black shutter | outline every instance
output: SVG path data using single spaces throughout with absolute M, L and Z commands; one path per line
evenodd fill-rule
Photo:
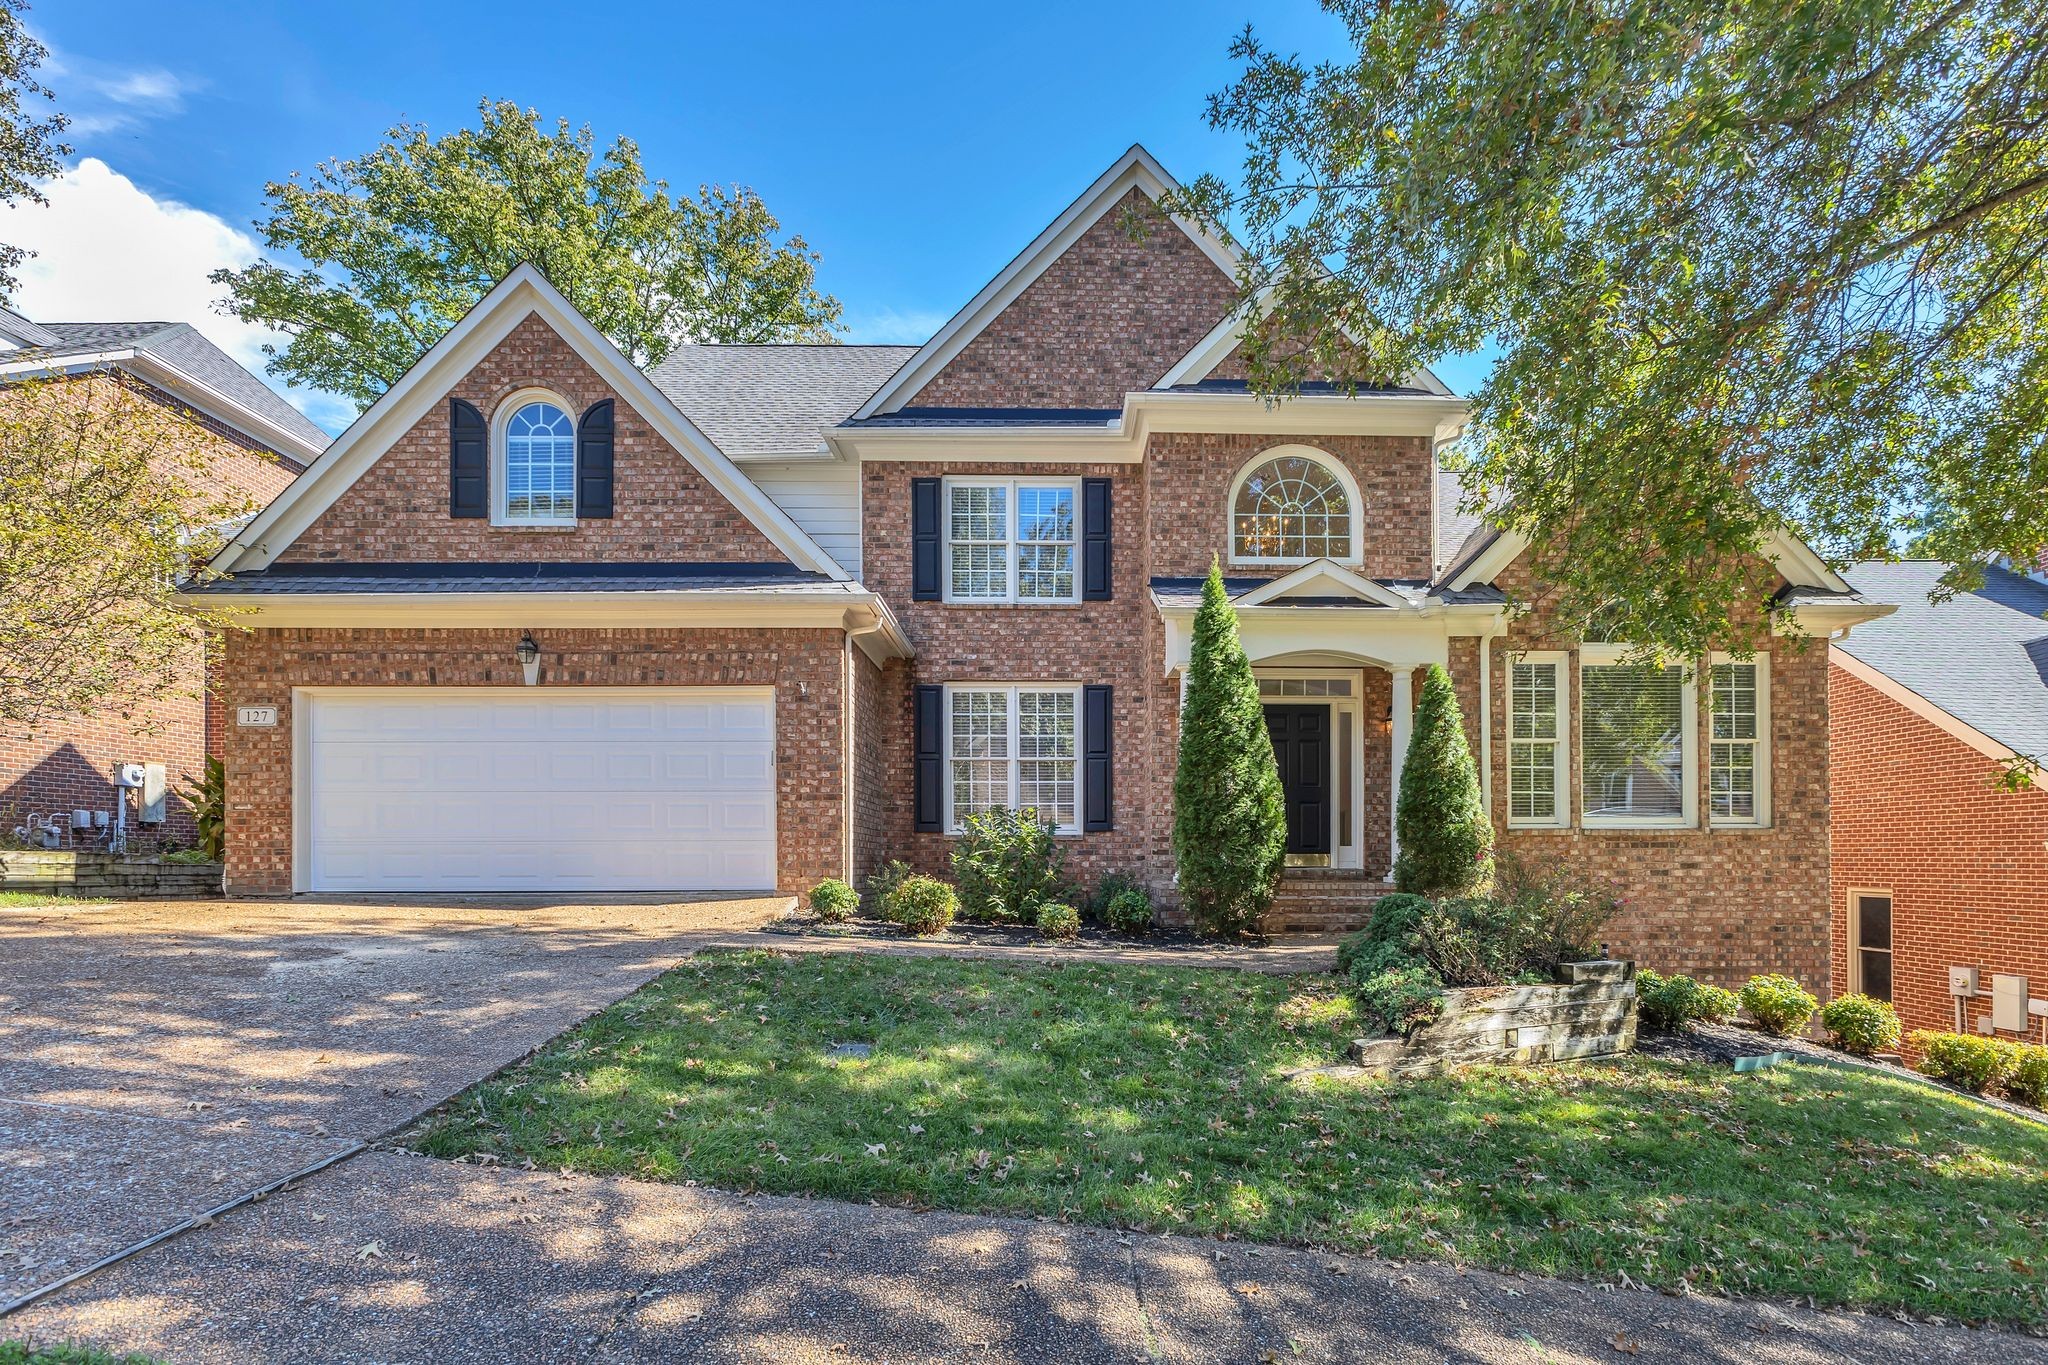
M 1112 481 L 1107 478 L 1087 478 L 1082 481 L 1083 601 L 1106 601 L 1111 599 L 1111 557 Z
M 609 519 L 613 517 L 614 423 L 614 401 L 608 399 L 595 404 L 584 413 L 578 425 L 576 463 L 576 514 L 578 518 Z
M 488 428 L 483 416 L 473 404 L 458 398 L 451 398 L 449 405 L 450 457 L 449 476 L 449 515 L 454 518 L 485 518 L 488 514 Z
M 913 600 L 940 600 L 942 596 L 940 572 L 940 521 L 941 479 L 925 477 L 911 480 L 913 576 L 912 595 Z
M 1113 688 L 1108 685 L 1086 685 L 1083 690 L 1083 829 L 1089 832 L 1113 830 Z
M 918 685 L 915 689 L 914 826 L 918 832 L 937 832 L 943 829 L 942 713 L 944 688 L 938 685 Z

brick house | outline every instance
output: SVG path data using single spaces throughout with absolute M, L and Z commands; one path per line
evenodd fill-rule
M 2020 997 L 2048 998 L 2048 778 L 2038 771 L 2016 791 L 2000 782 L 2015 755 L 2048 758 L 2048 581 L 1990 565 L 1981 589 L 1936 601 L 1935 590 L 1946 564 L 1860 564 L 1851 571 L 1859 587 L 1899 606 L 1897 612 L 1831 645 L 1833 994 L 1861 991 L 1892 1000 L 1907 1028 L 1975 1030 L 1993 1022 L 1992 974 L 2020 975 L 2029 983 Z M 1949 989 L 1951 967 L 1976 968 L 1982 997 L 1958 1002 Z M 2043 1019 L 2035 1015 L 2025 1031 L 2038 1039 Z
M 1181 684 L 1201 574 L 1223 561 L 1287 777 L 1291 865 L 1278 924 L 1356 923 L 1393 864 L 1392 806 L 1420 667 L 1446 664 L 1460 688 L 1505 844 L 1623 881 L 1635 903 L 1616 937 L 1661 964 L 1726 976 L 1773 968 L 1825 979 L 1828 924 L 1825 656 L 1780 640 L 1761 658 L 1642 676 L 1613 666 L 1621 646 L 1576 645 L 1504 610 L 1527 548 L 1470 520 L 1435 451 L 1464 424 L 1465 405 L 1431 375 L 1352 395 L 1323 384 L 1276 405 L 1247 392 L 1230 247 L 1188 222 L 1128 223 L 1172 183 L 1148 153 L 1132 148 L 922 347 L 691 347 L 639 374 L 531 270 L 513 274 L 238 539 L 221 563 L 236 575 L 218 589 L 259 612 L 258 630 L 227 645 L 228 693 L 261 721 L 230 732 L 230 884 L 237 892 L 805 887 L 895 857 L 939 869 L 963 814 L 996 803 L 1049 811 L 1084 880 L 1123 869 L 1171 900 L 1170 806 Z M 1804 630 L 1821 635 L 1876 614 L 1812 553 L 1787 538 L 1771 548 Z M 1628 746 L 1614 712 L 1645 707 L 1668 723 L 1653 744 Z
M 328 445 L 328 436 L 256 377 L 185 323 L 38 323 L 0 308 L 0 403 L 38 401 L 22 380 L 49 380 L 96 389 L 119 384 L 167 412 L 193 448 L 208 452 L 209 474 L 261 504 L 276 495 Z M 131 847 L 145 847 L 164 839 L 187 844 L 195 837 L 189 814 L 176 792 L 218 747 L 219 714 L 207 706 L 204 652 L 196 642 L 169 688 L 128 714 L 73 718 L 30 734 L 0 731 L 0 834 L 20 828 L 28 817 L 75 811 L 111 812 L 119 796 L 111 778 L 118 762 L 161 764 L 169 791 L 163 824 L 135 828 Z

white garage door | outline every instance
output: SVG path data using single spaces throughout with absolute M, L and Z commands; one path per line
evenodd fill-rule
M 772 889 L 776 882 L 772 692 L 764 689 L 390 689 L 300 693 L 301 832 L 307 889 L 315 891 L 675 891 Z

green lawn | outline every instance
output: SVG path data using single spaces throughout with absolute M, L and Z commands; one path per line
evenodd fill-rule
M 1975 1321 L 2048 1323 L 2048 1129 L 1904 1081 L 1833 1069 L 1787 1066 L 1748 1076 L 1633 1057 L 1618 1063 L 1475 1072 L 1426 1082 L 1287 1081 L 1283 1071 L 1336 1058 L 1357 1026 L 1331 979 L 1096 965 L 1014 967 L 958 960 L 747 953 L 701 955 L 550 1045 L 531 1062 L 459 1097 L 426 1122 L 414 1145 L 442 1157 L 490 1153 L 506 1163 L 963 1210 L 1026 1214 L 1606 1279 L 1913 1311 Z M 870 1060 L 829 1063 L 824 1049 L 841 1040 L 873 1043 Z
M 35 1345 L 19 1340 L 0 1340 L 0 1365 L 160 1365 L 153 1359 L 139 1355 L 116 1356 L 86 1346 L 69 1343 L 49 1345 Z
M 25 909 L 52 908 L 63 905 L 77 906 L 88 905 L 100 905 L 110 903 L 104 898 L 68 898 L 42 893 L 15 891 L 0 891 L 0 909 Z M 6 1365 L 5 1357 L 0 1357 L 0 1365 Z

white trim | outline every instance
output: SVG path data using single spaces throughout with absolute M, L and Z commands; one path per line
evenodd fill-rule
M 544 403 L 562 413 L 570 424 L 572 448 L 576 445 L 580 422 L 574 406 L 558 393 L 545 387 L 534 386 L 517 390 L 502 399 L 488 417 L 491 445 L 488 456 L 491 525 L 524 529 L 577 526 L 579 509 L 574 508 L 577 478 L 576 463 L 572 454 L 571 499 L 573 508 L 568 516 L 511 518 L 506 509 L 509 486 L 509 455 L 508 428 L 511 418 L 529 404 Z
M 1853 592 L 1851 586 L 1825 563 L 1820 556 L 1788 531 L 1779 529 L 1765 537 L 1761 549 L 1783 576 L 1794 585 L 1844 593 Z M 1530 546 L 1527 537 L 1518 531 L 1504 530 L 1478 555 L 1444 585 L 1453 590 L 1465 588 L 1476 582 L 1490 582 L 1508 567 Z M 1889 613 L 1890 608 L 1867 607 L 1854 617 L 1858 622 Z
M 1249 304 L 1234 308 L 1152 387 L 1158 390 L 1199 383 L 1211 376 L 1218 365 L 1230 355 L 1242 341 L 1254 318 L 1263 319 L 1269 311 L 1277 287 L 1269 285 L 1261 289 Z M 1405 380 L 1405 387 L 1418 388 L 1438 397 L 1455 397 L 1453 391 L 1425 366 Z M 1356 344 L 1361 339 L 1347 327 L 1344 334 Z
M 1760 651 L 1748 659 L 1719 651 L 1710 653 L 1707 662 L 1707 731 L 1701 769 L 1709 784 L 1707 822 L 1714 829 L 1749 829 L 1770 828 L 1773 824 L 1772 781 L 1775 747 L 1771 716 L 1772 671 L 1770 654 Z M 1755 666 L 1756 716 L 1756 737 L 1753 743 L 1754 761 L 1754 814 L 1749 818 L 1715 816 L 1712 810 L 1712 745 L 1731 741 L 1717 740 L 1713 734 L 1714 694 L 1712 668 L 1724 665 L 1751 665 Z
M 1585 698 L 1584 671 L 1588 666 L 1603 667 L 1622 664 L 1633 647 L 1624 643 L 1586 643 L 1578 647 L 1578 706 L 1576 726 L 1580 828 L 1587 830 L 1628 830 L 1694 828 L 1699 826 L 1698 796 L 1700 787 L 1697 682 L 1693 669 L 1680 662 L 1661 662 L 1656 666 L 1680 670 L 1680 752 L 1681 812 L 1673 817 L 1595 816 L 1588 813 L 1584 777 L 1585 753 Z
M 1897 969 L 1896 947 L 1898 927 L 1897 898 L 1891 890 L 1871 887 L 1851 887 L 1846 890 L 1847 939 L 1847 980 L 1850 993 L 1866 994 L 1862 965 L 1862 943 L 1861 900 L 1866 897 L 1882 897 L 1890 903 L 1892 948 L 1868 950 L 1884 952 L 1893 963 L 1887 999 L 1895 999 L 1897 991 Z
M 1568 651 L 1554 650 L 1509 651 L 1505 657 L 1503 742 L 1507 749 L 1505 769 L 1506 803 L 1506 826 L 1511 829 L 1557 829 L 1570 827 L 1573 807 L 1573 735 L 1574 721 L 1572 671 Z M 1514 668 L 1522 664 L 1551 666 L 1554 671 L 1557 736 L 1551 742 L 1555 809 L 1548 819 L 1514 816 L 1514 745 L 1518 742 L 1513 733 L 1515 688 Z
M 929 383 L 993 320 L 1089 229 L 1135 188 L 1155 203 L 1179 185 L 1143 146 L 1133 145 L 935 334 L 852 416 L 857 420 L 898 410 Z M 1234 281 L 1241 260 L 1232 248 L 1201 225 L 1175 214 L 1170 220 L 1201 248 L 1215 266 Z
M 1408 599 L 1334 560 L 1320 558 L 1307 561 L 1284 576 L 1270 580 L 1231 599 L 1236 608 L 1284 603 L 1285 599 L 1296 596 L 1349 596 L 1390 608 L 1401 609 L 1412 605 Z M 1305 591 L 1317 584 L 1327 584 L 1334 592 L 1320 593 Z
M 1085 795 L 1083 789 L 1084 700 L 1082 684 L 1062 682 L 1008 682 L 964 680 L 942 684 L 941 746 L 944 832 L 949 836 L 958 836 L 964 831 L 955 809 L 953 769 L 953 698 L 956 693 L 1007 693 L 1007 807 L 1019 809 L 1021 708 L 1019 693 L 1065 693 L 1072 697 L 1074 713 L 1073 757 L 1074 823 L 1052 826 L 1055 836 L 1077 837 L 1083 833 Z
M 1067 606 L 1082 601 L 1081 482 L 1078 478 L 978 476 L 962 475 L 943 479 L 941 515 L 946 530 L 942 538 L 942 602 L 970 606 Z M 1018 539 L 1020 508 L 1017 492 L 1023 488 L 1060 488 L 1070 492 L 1074 512 L 1073 537 L 1069 543 L 1073 550 L 1073 590 L 1067 597 L 1019 597 L 1018 592 L 1019 546 L 1026 544 L 1054 544 L 1059 542 L 1026 542 Z M 1005 537 L 1005 593 L 1000 597 L 963 597 L 955 595 L 953 584 L 952 494 L 956 488 L 1002 488 L 1007 490 Z
M 448 396 L 448 392 L 528 316 L 537 316 L 556 331 L 607 384 L 796 565 L 844 582 L 851 577 L 730 461 L 643 373 L 634 367 L 530 264 L 513 270 L 215 558 L 213 567 L 228 571 L 267 567 L 377 462 L 390 446 Z
M 1331 868 L 1357 871 L 1364 869 L 1366 728 L 1364 704 L 1365 668 L 1253 665 L 1254 680 L 1316 679 L 1343 680 L 1351 689 L 1347 695 L 1259 697 L 1262 705 L 1325 705 L 1330 713 L 1330 739 L 1333 764 L 1331 791 L 1337 796 L 1336 771 L 1345 766 L 1350 770 L 1349 792 L 1330 802 Z M 1350 716 L 1352 733 L 1350 750 L 1345 762 L 1339 765 L 1339 716 Z M 1351 846 L 1345 847 L 1342 814 L 1348 805 L 1351 817 Z M 1185 678 L 1184 674 L 1181 692 L 1185 707 Z
M 1838 646 L 1830 646 L 1831 663 L 1979 753 L 2002 763 L 2019 757 L 2018 751 L 1978 729 Z M 2036 770 L 2028 774 L 2039 789 L 2048 790 L 2048 772 Z
M 1363 522 L 1362 501 L 1357 481 L 1343 461 L 1317 447 L 1295 443 L 1271 446 L 1254 455 L 1240 466 L 1229 483 L 1225 506 L 1228 563 L 1233 566 L 1268 568 L 1295 565 L 1313 565 L 1319 561 L 1355 567 L 1363 562 Z M 1238 497 L 1249 475 L 1269 462 L 1287 458 L 1309 459 L 1333 474 L 1345 493 L 1348 512 L 1348 551 L 1341 559 L 1325 555 L 1256 557 L 1239 555 L 1236 528 Z

